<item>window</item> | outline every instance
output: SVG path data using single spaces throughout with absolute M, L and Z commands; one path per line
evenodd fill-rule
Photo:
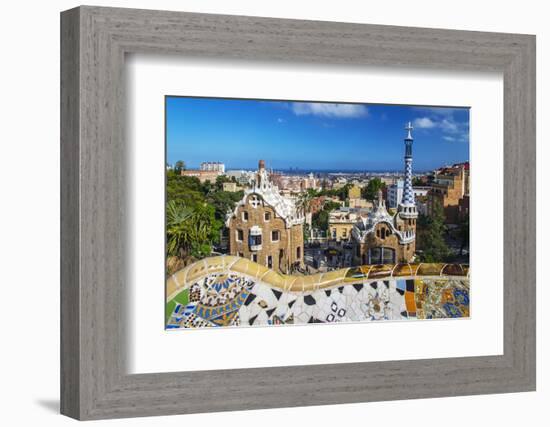
M 252 254 L 252 258 L 251 256 L 253 262 L 257 262 L 257 254 Z
M 243 211 L 242 214 L 242 220 L 244 221 L 248 221 L 249 216 L 247 211 Z
M 239 229 L 237 229 L 236 232 L 236 240 L 242 242 L 243 240 L 244 235 L 243 230 Z
M 271 235 L 271 240 L 272 242 L 276 242 L 280 240 L 280 234 L 279 230 L 272 230 Z
M 238 252 L 238 257 L 242 257 L 241 258 L 243 257 L 243 253 L 242 252 Z
M 345 237 L 343 238 L 347 237 L 347 229 L 343 229 L 342 233 L 342 237 Z
M 301 259 L 301 248 L 299 245 L 296 249 L 296 257 L 298 260 Z
M 267 266 L 268 268 L 272 268 L 273 266 L 272 260 L 272 256 L 270 255 L 268 256 L 267 257 Z
M 391 264 L 395 263 L 395 250 L 391 248 L 381 247 L 370 248 L 368 254 L 368 260 L 370 264 Z
M 270 221 L 271 217 L 271 213 L 269 212 L 265 212 L 264 215 L 264 221 Z
M 261 205 L 261 201 L 259 197 L 257 195 L 253 195 L 249 200 L 250 205 L 255 209 Z
M 249 245 L 252 246 L 258 246 L 262 245 L 262 238 L 261 234 L 259 235 L 249 235 Z

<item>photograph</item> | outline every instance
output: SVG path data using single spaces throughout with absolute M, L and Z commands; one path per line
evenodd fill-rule
M 470 312 L 469 251 L 470 132 L 468 107 L 374 104 L 165 96 L 166 191 L 165 195 L 166 263 L 166 329 L 258 326 L 394 320 L 469 318 Z

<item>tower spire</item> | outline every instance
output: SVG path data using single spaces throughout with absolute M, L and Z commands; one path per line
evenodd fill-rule
M 404 184 L 402 200 L 399 206 L 399 210 L 402 216 L 411 217 L 416 217 L 417 214 L 415 204 L 414 194 L 412 186 L 412 150 L 413 140 L 412 133 L 413 127 L 410 121 L 404 128 L 407 132 L 404 141 L 405 146 L 404 165 Z

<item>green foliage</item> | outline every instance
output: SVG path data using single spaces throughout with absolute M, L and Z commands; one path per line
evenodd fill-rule
M 378 196 L 378 191 L 386 187 L 380 178 L 376 177 L 371 179 L 366 186 L 361 189 L 361 195 L 363 199 L 370 200 L 376 200 Z
M 301 212 L 305 214 L 309 212 L 311 207 L 311 202 L 316 193 L 314 189 L 309 189 L 309 190 L 301 193 L 298 197 L 298 199 L 296 205 L 297 209 L 301 211 Z
M 313 227 L 321 230 L 325 230 L 325 232 L 328 228 L 329 213 L 325 210 L 324 209 L 320 211 L 315 213 L 312 217 L 312 223 Z
M 458 232 L 460 241 L 461 242 L 460 251 L 460 255 L 464 254 L 463 253 L 464 248 L 468 247 L 469 245 L 470 228 L 469 225 L 469 216 L 468 216 L 459 224 L 459 228 Z
M 179 200 L 169 200 L 166 207 L 167 255 L 172 256 L 186 257 L 190 255 L 198 258 L 202 258 L 210 254 L 212 244 L 219 241 L 219 233 L 222 223 L 215 218 L 215 208 L 206 204 L 197 204 L 190 206 Z
M 185 306 L 188 304 L 189 300 L 189 289 L 184 289 L 171 300 L 170 302 L 166 303 L 165 308 L 165 318 L 167 323 L 174 310 L 177 303 L 179 303 Z
M 180 176 L 175 170 L 167 172 L 167 178 L 166 195 L 167 199 L 166 212 L 167 255 L 183 258 L 190 256 L 200 258 L 210 255 L 213 244 L 218 243 L 220 238 L 220 233 L 223 228 L 226 214 L 233 209 L 235 205 L 243 196 L 243 192 L 229 192 L 221 191 L 224 182 L 231 181 L 225 177 L 218 177 L 215 183 L 206 182 L 202 185 L 197 177 Z
M 421 186 L 425 185 L 421 178 L 417 177 L 413 177 L 412 180 L 412 185 L 415 186 Z
M 186 166 L 184 161 L 180 160 L 177 160 L 174 166 L 174 172 L 178 174 L 180 174 L 181 171 L 186 169 Z
M 334 210 L 339 209 L 341 205 L 338 203 L 331 200 L 326 200 L 323 206 L 323 210 L 330 212 Z
M 313 227 L 324 231 L 328 230 L 329 224 L 329 213 L 334 210 L 340 208 L 340 204 L 329 200 L 324 203 L 323 208 L 321 211 L 315 213 L 312 217 L 312 225 Z
M 167 179 L 166 194 L 167 200 L 175 200 L 183 202 L 188 206 L 193 206 L 196 204 L 204 202 L 204 197 L 203 188 L 198 178 L 178 175 L 175 171 L 167 171 Z
M 209 193 L 206 197 L 206 201 L 214 207 L 215 211 L 215 216 L 217 220 L 224 222 L 225 220 L 226 214 L 234 209 L 236 203 L 242 199 L 244 192 L 242 191 L 236 192 L 218 191 L 214 191 Z
M 445 241 L 444 236 L 445 232 L 444 215 L 442 207 L 438 204 L 434 205 L 432 215 L 429 217 L 420 215 L 416 225 L 424 230 L 423 237 L 423 252 L 421 256 L 421 262 L 446 262 L 450 256 L 450 251 Z
M 216 179 L 215 186 L 216 184 L 216 189 L 219 191 L 223 190 L 223 183 L 230 182 L 237 183 L 236 178 L 233 176 L 229 177 L 225 175 L 219 175 Z
M 308 189 L 307 192 L 311 198 L 320 196 L 333 197 L 337 197 L 343 201 L 347 199 L 349 189 L 353 186 L 351 183 L 346 184 L 338 189 L 327 189 L 328 182 L 325 178 L 321 183 L 322 189 L 318 191 L 313 189 Z

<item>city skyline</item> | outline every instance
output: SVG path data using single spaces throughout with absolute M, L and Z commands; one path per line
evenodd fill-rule
M 198 168 L 202 161 L 219 161 L 225 163 L 228 169 L 254 169 L 259 158 L 265 159 L 268 167 L 279 170 L 317 171 L 321 172 L 402 171 L 404 125 L 409 121 L 413 122 L 415 144 L 414 163 L 416 171 L 424 171 L 469 160 L 469 108 L 311 102 L 182 97 L 166 96 L 166 123 L 167 163 L 172 164 L 182 159 L 188 168 Z

